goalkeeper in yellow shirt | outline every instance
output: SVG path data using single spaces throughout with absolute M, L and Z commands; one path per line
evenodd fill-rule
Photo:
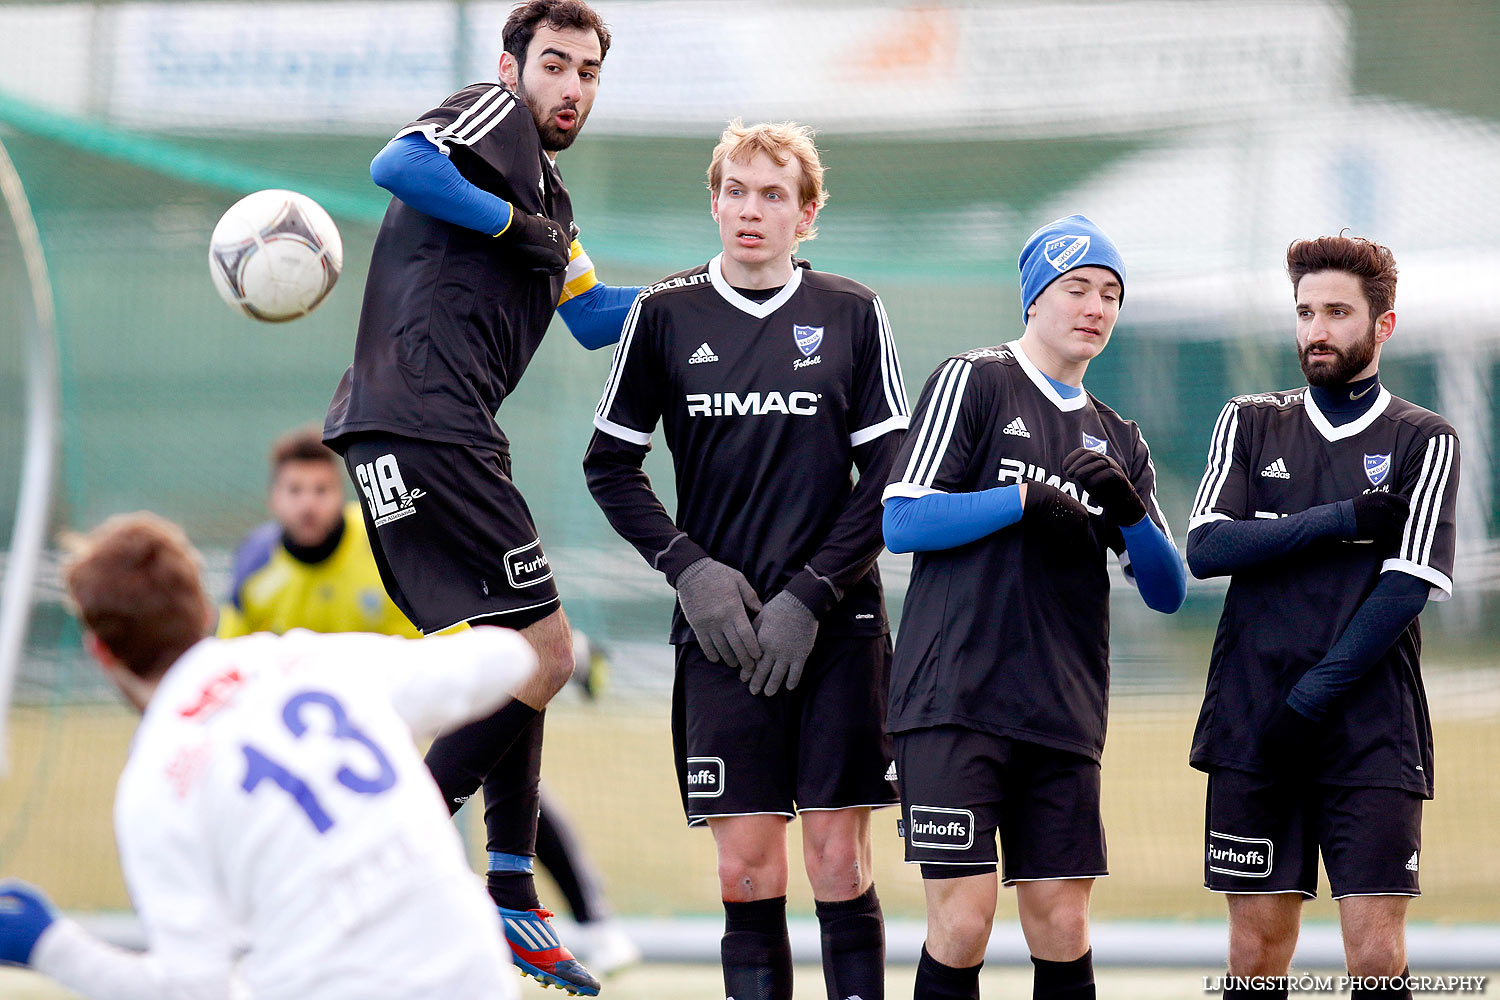
M 217 634 L 222 639 L 263 631 L 282 633 L 298 627 L 318 632 L 370 632 L 418 638 L 421 634 L 389 598 L 375 563 L 360 510 L 344 498 L 345 475 L 342 460 L 322 443 L 319 429 L 309 428 L 285 434 L 272 445 L 268 507 L 273 519 L 251 531 L 236 552 L 229 598 L 220 610 Z M 596 877 L 556 805 L 544 794 L 536 848 L 538 858 L 562 890 L 585 938 L 580 949 L 598 974 L 606 974 L 640 959 L 638 949 L 613 919 Z M 589 643 L 575 634 L 575 651 L 588 657 Z M 574 674 L 579 680 L 592 675 L 594 663 Z M 592 698 L 594 686 L 585 681 L 585 689 Z
M 321 443 L 319 431 L 308 429 L 285 434 L 273 445 L 268 506 L 273 519 L 250 532 L 236 553 L 229 599 L 220 612 L 217 636 L 227 638 L 262 631 L 281 633 L 297 627 L 319 632 L 364 631 L 418 638 L 421 634 L 388 598 L 372 555 L 362 518 L 354 503 L 345 504 L 343 468 L 337 456 Z

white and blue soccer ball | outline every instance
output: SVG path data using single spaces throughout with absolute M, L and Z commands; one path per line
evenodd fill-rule
M 228 209 L 214 228 L 209 247 L 209 264 L 215 287 L 226 304 L 252 318 L 268 322 L 283 322 L 306 315 L 324 300 L 337 282 L 343 263 L 342 239 L 330 215 L 312 199 L 289 190 L 267 189 L 246 196 Z

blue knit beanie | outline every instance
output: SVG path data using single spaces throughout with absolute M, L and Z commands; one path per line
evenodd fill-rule
M 1125 279 L 1125 268 L 1117 247 L 1099 227 L 1084 215 L 1071 215 L 1046 224 L 1030 236 L 1021 250 L 1019 264 L 1022 299 L 1022 322 L 1026 323 L 1028 310 L 1047 286 L 1071 269 L 1082 266 L 1097 266 L 1111 270 L 1120 280 L 1122 302 Z

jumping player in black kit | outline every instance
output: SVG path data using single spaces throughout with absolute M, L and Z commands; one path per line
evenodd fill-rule
M 883 997 L 884 927 L 871 872 L 870 810 L 894 802 L 882 720 L 891 650 L 879 576 L 879 494 L 909 418 L 900 369 L 883 305 L 871 290 L 846 278 L 813 270 L 792 256 L 823 204 L 822 165 L 808 129 L 790 124 L 744 126 L 736 120 L 723 134 L 708 169 L 712 213 L 720 228 L 723 254 L 648 288 L 638 299 L 615 357 L 585 462 L 590 488 L 612 524 L 678 590 L 671 639 L 676 646 L 673 731 L 684 808 L 691 825 L 707 824 L 714 835 L 727 925 L 721 944 L 726 995 L 737 1000 L 790 1000 L 792 975 L 786 916 L 786 822 L 802 818 L 804 859 L 821 926 L 826 993 L 831 1000 Z M 679 507 L 675 520 L 662 507 L 641 467 L 658 421 L 673 454 Z
M 573 233 L 572 205 L 552 158 L 571 144 L 590 114 L 610 37 L 598 15 L 580 0 L 531 0 L 514 8 L 504 27 L 498 83 L 472 84 L 402 130 L 372 162 L 372 177 L 394 194 L 373 250 L 353 362 L 337 389 L 325 421 L 324 440 L 343 455 L 360 497 L 381 577 L 394 602 L 424 634 L 475 621 L 519 629 L 537 649 L 541 665 L 533 680 L 496 714 L 435 741 L 426 761 L 453 811 L 483 785 L 491 894 L 501 912 L 514 959 L 523 973 L 573 993 L 596 996 L 599 984 L 556 938 L 532 882 L 544 706 L 566 682 L 574 664 L 569 631 L 531 513 L 510 477 L 509 443 L 493 416 L 524 373 L 556 310 L 586 347 L 614 342 L 637 290 L 601 286 Z
M 1112 241 L 1085 216 L 1069 216 L 1041 228 L 1029 238 L 1020 256 L 1024 334 L 1018 341 L 957 355 L 938 367 L 925 386 L 885 495 L 884 536 L 891 550 L 916 552 L 893 664 L 888 728 L 894 735 L 908 863 L 921 863 L 929 920 L 914 991 L 919 1000 L 979 998 L 979 976 L 997 901 L 997 832 L 1004 855 L 1004 883 L 1016 887 L 1020 922 L 1035 966 L 1034 998 L 1095 997 L 1087 921 L 1092 879 L 1107 874 L 1099 800 L 1099 760 L 1104 741 L 1108 683 L 1108 549 L 1117 552 L 1148 607 L 1174 613 L 1185 597 L 1185 572 L 1155 498 L 1155 472 L 1140 430 L 1081 388 L 1088 364 L 1107 346 L 1123 299 L 1126 269 Z
M 1407 997 L 1404 923 L 1409 900 L 1418 894 L 1422 802 L 1434 793 L 1431 725 L 1420 673 L 1418 614 L 1428 601 L 1451 596 L 1460 448 L 1454 430 L 1441 416 L 1394 396 L 1378 380 L 1380 351 L 1395 331 L 1396 264 L 1389 249 L 1369 241 L 1339 236 L 1297 241 L 1286 254 L 1296 305 L 1296 346 L 1308 387 L 1235 397 L 1216 422 L 1189 529 L 1187 561 L 1196 577 L 1231 576 L 1191 756 L 1193 766 L 1208 772 L 1205 885 L 1227 895 L 1230 931 L 1228 997 L 1287 996 L 1287 989 L 1247 988 L 1287 974 L 1298 935 L 1302 902 L 1316 894 L 1319 851 L 1339 907 L 1349 974 L 1371 980 L 1370 997 Z

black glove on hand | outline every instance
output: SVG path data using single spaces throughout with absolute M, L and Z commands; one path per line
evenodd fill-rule
M 527 215 L 513 207 L 511 223 L 496 238 L 509 247 L 523 263 L 536 272 L 555 274 L 566 270 L 570 259 L 571 240 L 568 232 L 558 223 L 541 215 Z
M 743 669 L 751 667 L 761 656 L 761 648 L 748 615 L 761 612 L 761 601 L 741 572 L 705 556 L 692 563 L 680 573 L 676 581 L 678 600 L 703 652 L 711 662 L 724 662 L 733 667 Z
M 1027 530 L 1041 532 L 1067 546 L 1082 548 L 1088 537 L 1089 513 L 1083 505 L 1057 488 L 1035 480 L 1026 482 L 1026 498 L 1023 505 L 1023 525 Z
M 1114 459 L 1104 454 L 1080 447 L 1068 454 L 1063 463 L 1064 475 L 1078 483 L 1106 512 L 1121 527 L 1138 524 L 1146 515 L 1146 509 L 1124 470 Z
M 1393 546 L 1398 542 L 1409 513 L 1409 499 L 1403 495 L 1383 492 L 1373 492 L 1352 497 L 1356 526 L 1356 540 L 1371 541 L 1384 546 Z
M 1300 772 L 1310 773 L 1311 757 L 1319 727 L 1319 723 L 1303 715 L 1283 700 L 1276 708 L 1263 734 L 1260 755 L 1264 763 L 1276 774 Z
M 753 623 L 761 649 L 761 659 L 752 666 L 742 666 L 740 680 L 748 683 L 751 694 L 775 695 L 785 681 L 786 690 L 794 689 L 799 682 L 807 659 L 814 645 L 819 624 L 817 618 L 790 592 L 782 591 L 769 600 Z

